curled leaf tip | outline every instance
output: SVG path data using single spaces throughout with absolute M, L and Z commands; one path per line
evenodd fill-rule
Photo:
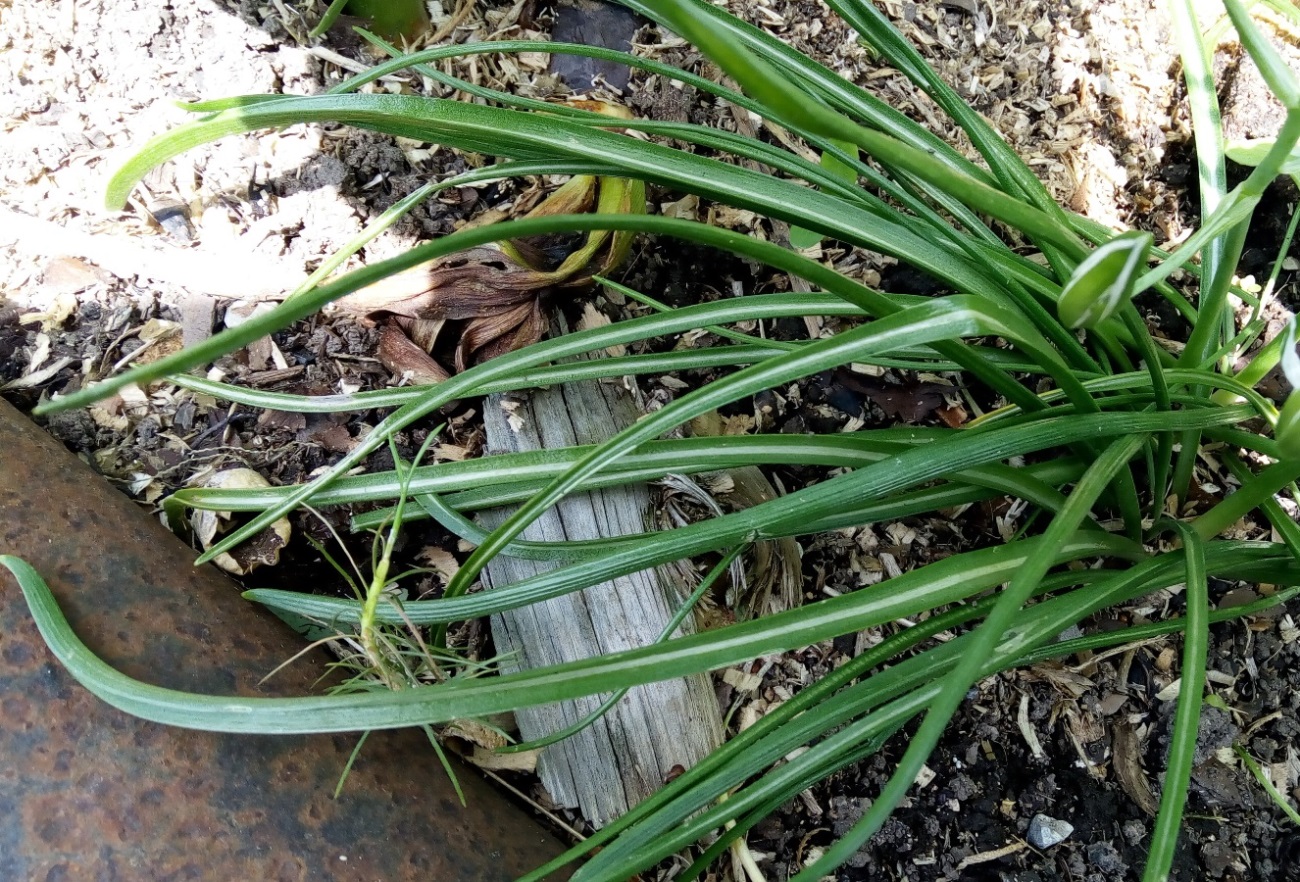
M 1099 246 L 1079 264 L 1063 289 L 1058 304 L 1058 314 L 1062 322 L 1071 328 L 1092 328 L 1112 315 L 1135 295 L 1136 282 L 1154 238 L 1151 234 L 1143 231 L 1129 231 L 1116 236 Z
M 1293 391 L 1279 413 L 1278 419 L 1274 429 L 1274 434 L 1279 451 L 1284 458 L 1290 460 L 1300 460 L 1300 390 Z

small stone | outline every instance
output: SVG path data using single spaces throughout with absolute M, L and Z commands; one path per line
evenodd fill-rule
M 1031 820 L 1027 835 L 1028 842 L 1036 848 L 1041 849 L 1049 848 L 1058 844 L 1070 836 L 1074 829 L 1072 825 L 1065 821 L 1056 819 L 1043 814 L 1037 814 Z

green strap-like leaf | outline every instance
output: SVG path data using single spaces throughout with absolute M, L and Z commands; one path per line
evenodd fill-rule
M 1085 409 L 1095 409 L 1095 403 L 1064 365 L 1057 354 L 1018 315 L 972 299 L 955 296 L 920 304 L 868 324 L 812 343 L 798 351 L 775 356 L 687 394 L 610 438 L 506 519 L 467 560 L 449 582 L 448 592 L 464 593 L 489 560 L 545 511 L 587 479 L 643 442 L 744 395 L 774 387 L 821 370 L 869 357 L 875 352 L 967 336 L 994 335 L 1015 340 L 1043 365 L 1059 364 L 1058 380 L 1070 393 L 1070 401 Z
M 844 863 L 878 830 L 910 789 L 926 758 L 930 755 L 966 692 L 986 667 L 1002 642 L 1036 632 L 1028 626 L 1009 639 L 1006 635 L 1018 612 L 1051 565 L 1043 557 L 1031 558 L 1013 578 L 979 629 L 969 636 L 968 645 L 952 674 L 937 691 L 902 759 L 875 801 L 859 821 L 820 857 L 794 877 L 794 882 L 812 882 Z M 1094 463 L 1076 486 L 1065 511 L 1055 517 L 1043 537 L 1050 543 L 1072 533 L 1116 474 L 1141 447 L 1145 440 L 1143 436 L 1135 433 L 1112 443 Z M 1037 631 L 1041 639 L 1047 632 Z
M 968 596 L 1005 581 L 1033 553 L 1048 553 L 1057 562 L 1117 552 L 1123 547 L 1115 538 L 1102 535 L 1073 540 L 1048 550 L 1028 541 L 951 558 L 891 580 L 889 591 L 861 591 L 713 632 L 685 637 L 654 646 L 482 680 L 456 680 L 434 686 L 391 692 L 293 698 L 222 697 L 190 694 L 146 684 L 123 675 L 94 655 L 71 629 L 41 576 L 22 559 L 0 554 L 0 561 L 17 579 L 47 645 L 72 676 L 100 698 L 123 711 L 155 722 L 210 731 L 276 734 L 347 731 L 402 727 L 496 713 L 683 676 L 807 645 L 876 624 L 960 597 Z
M 820 165 L 838 179 L 850 185 L 855 185 L 857 181 L 857 169 L 837 159 L 833 153 L 823 152 L 820 158 Z M 816 246 L 821 242 L 823 237 L 817 232 L 798 226 L 791 226 L 789 234 L 790 244 L 795 248 L 802 250 Z M 842 141 L 835 141 L 835 146 L 852 156 L 857 157 L 857 148 L 852 144 Z
M 1233 423 L 1252 413 L 1248 407 L 1215 408 L 1161 414 L 1128 412 L 1043 419 L 1031 425 L 1001 427 L 995 432 L 962 432 L 948 439 L 902 452 L 886 460 L 736 513 L 679 528 L 664 542 L 652 542 L 613 553 L 600 560 L 573 564 L 488 592 L 447 600 L 418 601 L 406 604 L 401 615 L 394 612 L 391 621 L 424 624 L 455 621 L 513 608 L 573 591 L 632 572 L 756 538 L 776 538 L 855 525 L 862 506 L 957 471 L 1027 453 L 1061 447 L 1081 436 L 1108 438 L 1133 432 L 1173 432 Z M 347 619 L 352 613 L 347 604 L 325 597 L 307 597 L 321 619 Z
M 1166 769 L 1162 784 L 1159 809 L 1141 882 L 1166 882 L 1172 866 L 1196 752 L 1204 689 L 1209 638 L 1209 604 L 1204 541 L 1185 524 L 1177 523 L 1173 525 L 1181 537 L 1186 563 L 1185 593 L 1187 612 L 1184 634 L 1181 679 Z

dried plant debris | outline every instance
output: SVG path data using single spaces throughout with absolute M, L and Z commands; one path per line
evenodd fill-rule
M 960 406 L 956 388 L 944 382 L 926 381 L 909 381 L 898 384 L 886 383 L 849 369 L 840 368 L 835 371 L 834 381 L 847 389 L 862 395 L 883 412 L 887 419 L 911 423 L 921 423 L 936 414 L 952 427 L 958 427 L 949 421 L 964 417 L 964 411 L 959 415 Z
M 749 577 L 735 578 L 725 597 L 725 607 L 733 616 L 750 618 L 791 608 L 802 603 L 802 553 L 799 543 L 792 537 L 756 542 L 748 559 Z M 767 476 L 758 467 L 747 466 L 697 477 L 697 486 L 720 499 L 733 511 L 742 510 L 776 498 L 779 494 Z M 693 435 L 702 436 L 744 433 L 753 427 L 752 421 L 723 417 L 716 411 L 710 411 L 692 420 L 689 426 Z
M 212 560 L 216 565 L 235 575 L 247 575 L 260 566 L 277 564 L 280 552 L 289 542 L 291 530 L 288 518 L 280 518 L 256 536 L 229 552 L 218 555 Z M 196 538 L 204 549 L 211 547 L 221 535 L 233 527 L 233 513 L 220 511 L 194 510 L 190 519 Z M 246 468 L 235 468 L 217 472 L 203 483 L 203 487 L 225 489 L 262 489 L 270 486 L 266 479 L 256 471 Z
M 412 382 L 437 382 L 447 377 L 447 371 L 430 356 L 447 324 L 456 322 L 452 361 L 456 372 L 539 341 L 546 329 L 545 301 L 555 290 L 588 288 L 594 275 L 614 271 L 628 256 L 632 234 L 595 229 L 581 236 L 538 236 L 502 242 L 499 249 L 486 246 L 470 249 L 400 273 L 337 301 L 337 307 L 382 327 L 378 357 L 396 375 Z M 575 175 L 524 215 L 529 218 L 582 213 L 640 213 L 646 209 L 643 183 L 615 178 Z M 569 102 L 622 119 L 629 118 L 626 109 L 600 101 Z
M 540 340 L 546 326 L 540 299 L 551 287 L 550 275 L 526 268 L 495 248 L 483 247 L 452 255 L 429 266 L 412 269 L 337 301 L 337 307 L 383 326 L 378 356 L 394 373 L 441 379 L 448 374 L 429 358 L 421 360 L 410 333 L 432 344 L 437 342 L 437 334 L 449 320 L 464 322 L 454 348 L 454 363 L 456 371 Z M 407 337 L 409 346 L 395 340 L 399 334 Z

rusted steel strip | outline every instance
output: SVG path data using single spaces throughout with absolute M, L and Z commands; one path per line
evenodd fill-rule
M 0 879 L 94 879 L 421 880 L 508 880 L 558 854 L 561 845 L 467 768 L 459 771 L 469 805 L 463 809 L 422 733 L 380 732 L 371 735 L 338 801 L 330 797 L 356 737 L 348 735 L 300 737 L 232 736 L 169 728 L 131 718 L 104 704 L 76 684 L 46 650 L 12 578 L 0 569 Z M 80 637 L 109 663 L 132 676 L 171 688 L 232 695 L 301 695 L 311 693 L 325 657 L 297 663 L 262 686 L 261 677 L 302 647 L 286 627 L 240 597 L 236 585 L 213 568 L 194 568 L 192 551 L 6 403 L 0 400 L 0 551 L 24 557 L 46 578 Z

